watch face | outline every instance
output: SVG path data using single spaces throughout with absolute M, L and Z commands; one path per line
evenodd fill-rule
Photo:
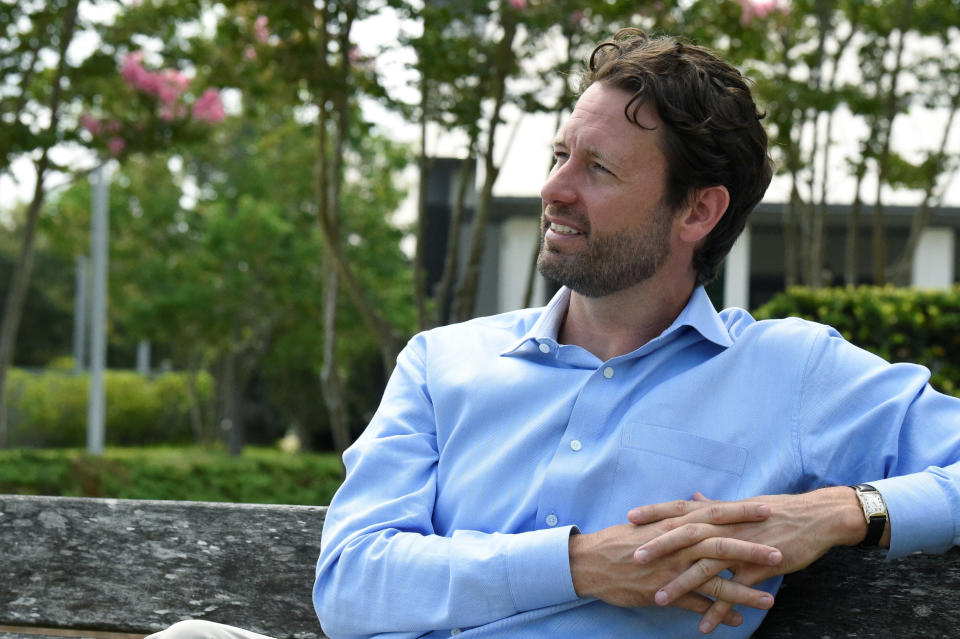
M 878 493 L 870 492 L 864 492 L 859 494 L 867 517 L 877 514 L 884 514 L 886 511 L 882 498 Z

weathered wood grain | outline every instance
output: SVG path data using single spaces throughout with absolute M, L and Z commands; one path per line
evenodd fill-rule
M 93 629 L 147 634 L 185 618 L 205 619 L 235 625 L 281 638 L 310 639 L 323 636 L 311 604 L 311 589 L 326 509 L 321 507 L 11 496 L 0 496 L 0 624 Z
M 915 555 L 891 561 L 884 560 L 884 551 L 855 548 L 835 548 L 804 571 L 787 576 L 773 608 L 755 635 L 755 639 L 822 639 L 861 638 L 891 639 L 950 638 L 960 637 L 960 546 L 943 555 Z
M 324 637 L 312 608 L 310 593 L 326 509 L 321 507 L 11 496 L 0 495 L 0 625 L 70 628 L 148 634 L 184 618 L 206 619 L 235 625 L 283 639 L 311 639 Z M 960 547 L 942 556 L 913 556 L 887 563 L 883 552 L 838 547 L 803 572 L 787 576 L 775 606 L 755 635 L 755 639 L 928 638 L 960 637 Z M 0 639 L 45 639 L 40 637 L 0 631 Z

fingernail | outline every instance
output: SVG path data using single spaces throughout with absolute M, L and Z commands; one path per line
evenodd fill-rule
M 760 602 L 763 607 L 768 608 L 773 606 L 774 600 L 772 596 L 768 595 L 760 596 Z
M 649 554 L 647 550 L 642 549 L 638 549 L 635 553 L 635 558 L 638 562 L 642 563 L 646 563 L 649 558 Z
M 709 622 L 703 620 L 699 625 L 699 631 L 704 634 L 708 634 L 711 630 L 711 626 Z
M 762 504 L 757 506 L 756 510 L 757 516 L 762 517 L 766 517 L 770 515 L 770 507 L 764 504 Z
M 666 605 L 668 602 L 668 597 L 666 592 L 660 589 L 655 595 L 655 602 L 659 605 Z
M 768 560 L 771 565 L 775 565 L 779 563 L 782 559 L 782 554 L 778 551 L 772 551 L 769 555 Z
M 743 619 L 742 615 L 739 614 L 734 611 L 731 621 L 732 621 L 734 625 L 739 625 L 743 623 Z

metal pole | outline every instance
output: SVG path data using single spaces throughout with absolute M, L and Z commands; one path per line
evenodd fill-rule
M 87 450 L 90 455 L 99 456 L 103 453 L 105 434 L 105 396 L 104 373 L 106 362 L 106 329 L 108 245 L 108 185 L 105 165 L 101 164 L 96 170 L 93 186 L 91 235 L 92 289 L 90 349 L 90 375 L 88 413 Z
M 149 376 L 150 372 L 150 340 L 142 340 L 138 343 L 136 357 L 136 369 L 137 373 L 143 376 Z
M 87 300 L 88 296 L 88 261 L 86 256 L 76 255 L 75 278 L 76 282 L 75 293 L 73 346 L 74 366 L 75 373 L 82 373 L 86 368 L 86 321 L 88 314 Z

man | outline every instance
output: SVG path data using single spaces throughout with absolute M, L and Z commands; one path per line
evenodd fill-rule
M 889 545 L 893 557 L 917 550 L 941 551 L 956 543 L 960 524 L 960 401 L 933 392 L 921 367 L 888 364 L 850 345 L 830 328 L 797 320 L 756 322 L 742 309 L 715 312 L 700 285 L 712 279 L 771 178 L 767 141 L 748 87 L 739 73 L 708 50 L 670 38 L 650 39 L 638 31 L 625 31 L 593 52 L 582 96 L 554 143 L 556 162 L 543 189 L 541 272 L 565 285 L 547 306 L 440 328 L 415 336 L 400 356 L 377 413 L 363 436 L 344 455 L 348 477 L 331 504 L 323 534 L 313 598 L 323 627 L 331 637 L 685 637 L 715 630 L 720 637 L 747 637 L 759 624 L 784 573 L 803 568 L 835 544 Z

